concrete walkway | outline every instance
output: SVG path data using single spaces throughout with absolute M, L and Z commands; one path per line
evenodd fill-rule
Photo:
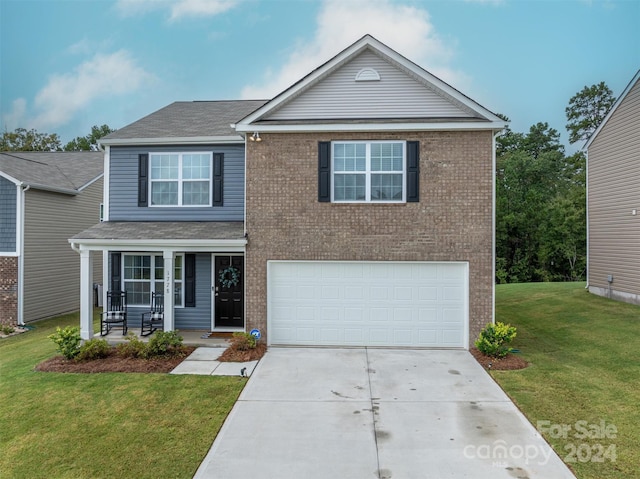
M 224 352 L 225 348 L 221 347 L 199 347 L 181 363 L 177 367 L 172 370 L 170 374 L 218 375 L 231 376 L 251 376 L 258 362 L 259 361 L 243 362 L 221 362 L 216 359 Z
M 412 478 L 571 479 L 575 477 L 493 380 L 466 351 L 426 350 L 271 348 L 260 362 L 194 477 L 198 479 L 291 478 L 317 479 L 336 478 Z

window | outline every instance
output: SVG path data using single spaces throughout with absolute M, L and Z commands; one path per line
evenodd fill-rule
M 149 155 L 150 161 L 150 192 L 151 206 L 211 206 L 211 189 L 212 153 L 152 153 Z
M 164 288 L 164 261 L 162 255 L 123 255 L 123 267 L 124 289 L 127 293 L 127 301 L 130 306 L 147 306 L 150 304 L 152 287 L 154 292 L 163 292 Z M 174 259 L 174 304 L 179 307 L 183 306 L 184 291 L 183 270 L 183 255 L 177 255 Z
M 332 201 L 337 202 L 405 202 L 405 173 L 406 169 L 405 152 L 405 142 L 378 141 L 376 142 L 333 142 L 332 147 Z

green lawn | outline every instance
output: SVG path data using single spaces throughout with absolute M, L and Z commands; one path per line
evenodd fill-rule
M 208 449 L 246 382 L 245 378 L 157 374 L 135 374 L 117 373 L 83 374 L 41 373 L 32 370 L 39 362 L 56 354 L 54 344 L 46 337 L 59 326 L 80 324 L 76 313 L 51 320 L 36 323 L 36 329 L 20 335 L 0 340 L 0 474 L 4 478 L 191 478 Z
M 544 435 L 558 453 L 573 469 L 579 479 L 640 478 L 640 307 L 613 301 L 590 294 L 584 289 L 586 283 L 537 283 L 537 284 L 498 285 L 496 295 L 497 320 L 510 323 L 518 328 L 518 335 L 513 345 L 531 365 L 527 369 L 519 371 L 492 372 L 494 377 L 536 427 L 542 420 L 546 430 Z

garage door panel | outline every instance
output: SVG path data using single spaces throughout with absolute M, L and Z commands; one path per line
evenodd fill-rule
M 289 262 L 275 261 L 268 264 L 269 340 L 272 344 L 411 346 L 428 346 L 466 347 L 467 311 L 467 263 L 330 262 Z

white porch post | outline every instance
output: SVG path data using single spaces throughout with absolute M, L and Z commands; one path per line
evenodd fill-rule
M 92 282 L 93 276 L 93 266 L 91 258 L 91 251 L 87 250 L 81 250 L 80 254 L 80 333 L 82 339 L 87 340 L 93 338 L 93 286 Z
M 174 324 L 174 257 L 173 251 L 163 251 L 164 269 L 164 331 L 172 331 L 175 329 Z

